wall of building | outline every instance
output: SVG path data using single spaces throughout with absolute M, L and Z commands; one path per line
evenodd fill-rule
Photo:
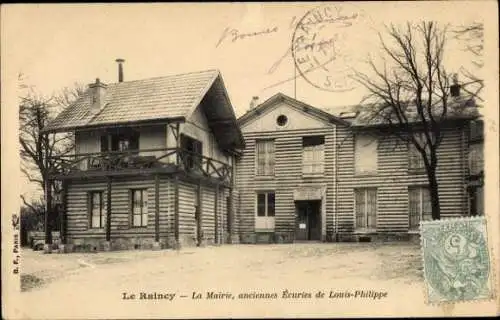
M 122 179 L 114 178 L 112 182 L 111 195 L 112 207 L 111 230 L 111 241 L 113 249 L 149 248 L 153 246 L 155 234 L 155 191 L 153 178 L 143 179 Z M 103 179 L 91 181 L 82 181 L 69 183 L 67 195 L 67 231 L 68 243 L 77 246 L 91 245 L 102 250 L 106 232 L 105 228 L 95 229 L 90 227 L 88 208 L 88 193 L 92 191 L 103 191 L 103 214 L 106 214 L 107 190 L 107 182 Z M 196 246 L 195 200 L 197 185 L 179 180 L 179 239 L 182 246 Z M 159 196 L 160 202 L 160 242 L 163 247 L 173 247 L 175 219 L 175 196 L 174 181 L 167 177 L 161 177 L 160 182 Z M 215 244 L 215 188 L 204 184 L 202 189 L 202 224 L 205 244 Z M 130 195 L 130 189 L 146 189 L 148 197 L 148 222 L 147 227 L 135 227 L 131 226 Z M 220 243 L 225 239 L 227 232 L 227 216 L 226 198 L 229 194 L 227 189 L 220 189 L 218 207 L 218 228 Z
M 275 216 L 274 241 L 292 241 L 295 233 L 295 212 L 294 191 L 307 187 L 324 187 L 326 192 L 323 203 L 325 213 L 323 231 L 323 238 L 328 238 L 333 228 L 334 166 L 327 163 L 333 164 L 335 149 L 335 125 L 319 119 L 307 113 L 289 106 L 285 103 L 280 103 L 243 126 L 242 129 L 246 143 L 246 147 L 236 166 L 236 183 L 239 198 L 238 209 L 238 225 L 240 236 L 240 241 L 252 243 L 258 241 L 255 231 L 256 205 L 256 191 L 275 191 Z M 324 166 L 324 174 L 313 177 L 307 177 L 302 175 L 302 137 L 322 134 L 325 138 Z M 256 139 L 275 139 L 275 172 L 274 177 L 256 176 Z M 285 126 L 281 127 L 276 124 L 277 117 L 283 114 L 287 116 L 288 122 Z
M 136 245 L 140 247 L 151 247 L 154 241 L 155 229 L 155 192 L 153 179 L 122 179 L 114 178 L 112 182 L 111 195 L 112 211 L 111 224 L 111 239 L 116 249 L 133 249 Z M 107 184 L 105 180 L 94 180 L 91 182 L 87 181 L 73 182 L 69 184 L 67 196 L 67 229 L 68 243 L 76 245 L 93 244 L 100 245 L 105 239 L 105 228 L 96 229 L 90 228 L 88 208 L 88 193 L 92 191 L 103 191 L 104 214 L 106 213 L 107 197 Z M 168 238 L 173 236 L 173 194 L 172 185 L 168 178 L 160 178 L 160 242 L 166 247 Z M 139 189 L 146 188 L 148 196 L 148 222 L 147 227 L 132 227 L 130 219 L 130 200 L 129 193 L 131 189 Z
M 371 175 L 355 175 L 354 138 L 352 129 L 340 125 L 336 126 L 326 123 L 331 128 L 324 128 L 324 122 L 313 121 L 300 111 L 295 110 L 291 113 L 286 105 L 279 105 L 258 116 L 242 127 L 246 143 L 246 148 L 236 167 L 236 184 L 239 194 L 238 213 L 239 221 L 238 226 L 242 242 L 256 242 L 255 226 L 256 206 L 256 191 L 275 191 L 276 197 L 275 230 L 275 239 L 292 237 L 295 226 L 295 208 L 293 191 L 300 187 L 310 185 L 322 185 L 326 187 L 326 239 L 332 239 L 336 233 L 355 233 L 354 188 L 377 187 L 377 234 L 400 234 L 407 235 L 409 230 L 408 187 L 424 186 L 428 185 L 425 171 L 418 174 L 408 173 L 408 153 L 407 146 L 395 137 L 378 137 L 377 172 Z M 438 151 L 438 169 L 437 173 L 442 217 L 456 217 L 466 214 L 468 208 L 465 185 L 467 158 L 465 153 L 466 147 L 466 137 L 462 128 L 445 128 L 445 136 Z M 325 135 L 325 164 L 324 175 L 316 178 L 303 178 L 301 169 L 302 137 L 308 135 Z M 275 138 L 275 177 L 260 177 L 255 175 L 255 139 Z M 286 114 L 291 122 L 284 128 L 277 128 L 275 121 L 279 114 Z
M 338 215 L 336 226 L 337 232 L 354 232 L 354 188 L 371 187 L 377 187 L 377 232 L 408 232 L 408 186 L 424 186 L 428 184 L 425 171 L 421 174 L 408 173 L 408 153 L 407 146 L 394 137 L 379 138 L 378 153 L 378 169 L 376 174 L 367 176 L 354 175 L 354 141 L 352 131 L 346 128 L 338 127 L 338 138 L 342 143 L 338 150 L 339 155 L 338 176 L 338 194 L 337 209 Z M 441 210 L 443 217 L 456 217 L 465 213 L 467 207 L 464 185 L 465 174 L 464 135 L 461 129 L 447 129 L 442 144 L 438 151 L 438 170 L 437 174 L 439 186 Z
M 220 150 L 214 135 L 209 126 L 201 105 L 195 109 L 195 110 L 191 116 L 181 126 L 181 132 L 189 136 L 202 142 L 203 147 L 203 155 L 207 157 L 213 158 L 217 160 L 225 163 L 229 163 L 228 157 L 225 156 Z

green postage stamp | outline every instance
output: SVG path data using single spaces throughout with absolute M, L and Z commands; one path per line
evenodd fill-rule
M 449 219 L 421 222 L 421 240 L 424 268 L 424 274 L 428 303 L 454 302 L 489 299 L 493 297 L 491 263 L 487 242 L 486 221 L 484 217 L 473 217 L 469 218 Z

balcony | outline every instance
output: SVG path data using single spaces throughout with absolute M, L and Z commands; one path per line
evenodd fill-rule
M 54 157 L 56 164 L 56 168 L 50 175 L 50 179 L 63 179 L 83 177 L 87 178 L 103 176 L 121 176 L 143 174 L 168 173 L 174 173 L 178 172 L 187 174 L 192 177 L 204 177 L 223 184 L 230 184 L 231 180 L 231 166 L 215 159 L 211 158 L 179 148 L 163 148 L 159 149 L 148 149 L 92 153 L 78 154 Z

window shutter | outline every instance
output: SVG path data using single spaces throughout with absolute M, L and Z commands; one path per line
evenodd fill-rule
M 130 190 L 128 192 L 128 200 L 129 208 L 128 206 L 129 212 L 129 220 L 128 218 L 129 224 L 129 228 L 133 226 L 133 192 L 134 191 Z
M 424 187 L 423 189 L 422 187 L 422 219 L 425 220 L 432 220 L 432 204 L 430 195 L 430 191 L 428 187 Z
M 376 229 L 377 209 L 377 190 L 375 189 L 367 189 L 367 227 L 371 229 Z
M 408 190 L 409 212 L 409 228 L 412 229 L 418 228 L 419 223 L 420 219 L 420 190 L 415 188 L 411 188 Z
M 274 141 L 270 140 L 268 141 L 267 142 L 267 169 L 266 174 L 271 175 L 275 174 L 274 173 L 275 155 Z
M 273 192 L 271 192 L 267 194 L 267 216 L 270 217 L 274 217 L 275 215 L 275 193 Z
M 258 193 L 257 196 L 257 215 L 260 216 L 265 216 L 266 204 L 266 197 L 264 193 Z
M 148 195 L 147 188 L 146 190 L 142 190 L 140 193 L 142 194 L 142 226 L 147 226 L 148 222 Z
M 257 141 L 256 145 L 257 161 L 257 173 L 258 175 L 262 175 L 264 174 L 265 160 L 265 151 L 264 147 L 265 147 L 264 141 Z
M 364 228 L 366 227 L 365 218 L 364 220 L 365 214 L 365 193 L 363 189 L 356 189 L 355 192 L 355 210 L 356 228 Z
M 107 221 L 106 216 L 107 216 L 106 213 L 107 204 L 104 203 L 103 194 L 105 193 L 101 192 L 98 192 L 98 193 L 99 205 L 98 207 L 99 213 L 98 217 L 100 218 L 100 227 L 102 228 L 106 226 Z
M 92 209 L 91 196 L 91 192 L 87 192 L 87 218 L 88 220 L 87 229 L 90 229 L 92 226 Z
M 312 151 L 312 147 L 304 147 L 303 152 L 303 173 L 311 173 L 312 171 L 312 157 L 313 159 Z

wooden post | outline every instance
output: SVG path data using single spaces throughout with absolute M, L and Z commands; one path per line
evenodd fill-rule
M 219 191 L 219 185 L 217 184 L 215 188 L 215 195 L 214 210 L 214 214 L 215 234 L 215 244 L 219 244 L 219 216 L 218 211 Z
M 45 231 L 45 244 L 47 245 L 51 245 L 52 243 L 51 216 L 52 218 L 52 195 L 51 180 L 46 178 L 45 183 L 45 193 L 46 197 L 45 212 L 45 221 L 44 225 Z
M 180 125 L 178 121 L 176 124 L 176 129 L 175 127 L 176 133 L 175 137 L 176 139 L 176 165 L 180 165 L 180 153 L 179 155 L 180 149 Z
M 61 208 L 61 224 L 60 231 L 61 243 L 63 244 L 67 244 L 67 192 L 68 184 L 66 180 L 62 181 Z
M 111 177 L 107 177 L 107 196 L 106 225 L 106 241 L 110 242 L 111 226 L 111 207 L 112 203 L 111 198 L 112 189 L 111 184 Z
M 160 228 L 159 224 L 160 224 L 159 220 L 160 214 L 160 202 L 159 197 L 160 179 L 158 174 L 156 174 L 155 177 L 155 242 L 159 242 L 160 238 Z
M 201 183 L 199 183 L 197 189 L 197 205 L 198 203 L 196 210 L 196 220 L 197 226 L 196 224 L 197 232 L 197 244 L 199 247 L 202 243 L 202 225 L 203 221 L 202 216 L 202 190 Z
M 179 176 L 175 175 L 174 180 L 174 234 L 177 248 L 178 246 L 179 248 L 179 243 L 180 239 L 179 234 L 179 184 L 178 177 Z
M 233 189 L 232 185 L 229 189 L 229 200 L 227 204 L 228 206 L 227 210 L 228 212 L 228 218 L 227 216 L 228 222 L 228 227 L 229 241 L 231 244 L 233 240 L 234 224 L 234 218 L 233 199 Z

